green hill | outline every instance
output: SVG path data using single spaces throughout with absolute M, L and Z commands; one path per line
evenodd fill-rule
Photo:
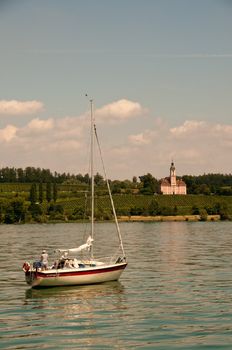
M 0 183 L 0 216 L 1 222 L 9 223 L 34 221 L 45 222 L 51 219 L 63 221 L 72 220 L 78 220 L 82 218 L 84 211 L 89 216 L 90 201 L 87 197 L 87 189 L 86 185 L 57 185 L 58 190 L 55 203 L 52 199 L 49 203 L 46 199 L 46 184 L 43 184 L 43 202 L 39 204 L 39 187 L 37 184 L 37 198 L 32 206 L 29 200 L 29 194 L 33 184 L 27 183 Z M 113 194 L 116 211 L 118 216 L 156 216 L 199 215 L 202 217 L 209 215 L 220 215 L 221 218 L 228 219 L 232 218 L 232 196 L 204 195 L 156 195 L 126 194 Z M 112 212 L 109 197 L 105 195 L 105 188 L 97 187 L 95 199 L 96 218 L 100 220 L 108 219 L 112 219 Z

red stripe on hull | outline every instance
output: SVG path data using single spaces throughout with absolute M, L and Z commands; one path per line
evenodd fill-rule
M 52 273 L 41 272 L 37 271 L 36 276 L 36 278 L 47 278 L 62 277 L 75 276 L 79 276 L 95 274 L 103 273 L 121 270 L 126 268 L 127 264 L 123 264 L 123 265 L 106 268 L 96 269 L 85 271 L 84 272 L 85 268 L 84 267 L 82 271 L 69 271 L 65 272 L 61 271 Z

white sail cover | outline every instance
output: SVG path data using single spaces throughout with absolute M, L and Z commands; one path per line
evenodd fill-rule
M 93 238 L 90 236 L 89 236 L 85 244 L 83 244 L 80 246 L 76 248 L 64 249 L 58 249 L 58 252 L 62 252 L 61 253 L 65 252 L 70 253 L 68 252 L 72 253 L 71 252 L 73 253 L 82 251 L 88 249 L 92 246 Z

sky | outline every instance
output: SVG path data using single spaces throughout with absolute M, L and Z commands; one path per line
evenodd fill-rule
M 88 155 L 89 151 L 89 121 L 90 99 L 94 99 L 94 114 L 108 178 L 122 180 L 150 173 L 158 179 L 169 175 L 170 162 L 174 160 L 177 175 L 200 175 L 206 173 L 231 173 L 232 139 L 232 0 L 30 0 L 0 0 L 0 167 L 40 167 L 63 173 L 84 174 L 89 171 Z

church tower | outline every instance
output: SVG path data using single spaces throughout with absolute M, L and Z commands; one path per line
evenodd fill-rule
M 173 160 L 172 160 L 170 168 L 170 176 L 165 178 L 161 179 L 160 184 L 160 191 L 162 194 L 169 195 L 185 195 L 187 194 L 187 190 L 185 182 L 181 179 L 177 179 L 176 176 L 176 169 Z
M 174 162 L 172 161 L 170 169 L 170 182 L 171 186 L 176 186 L 176 172 L 174 164 Z

